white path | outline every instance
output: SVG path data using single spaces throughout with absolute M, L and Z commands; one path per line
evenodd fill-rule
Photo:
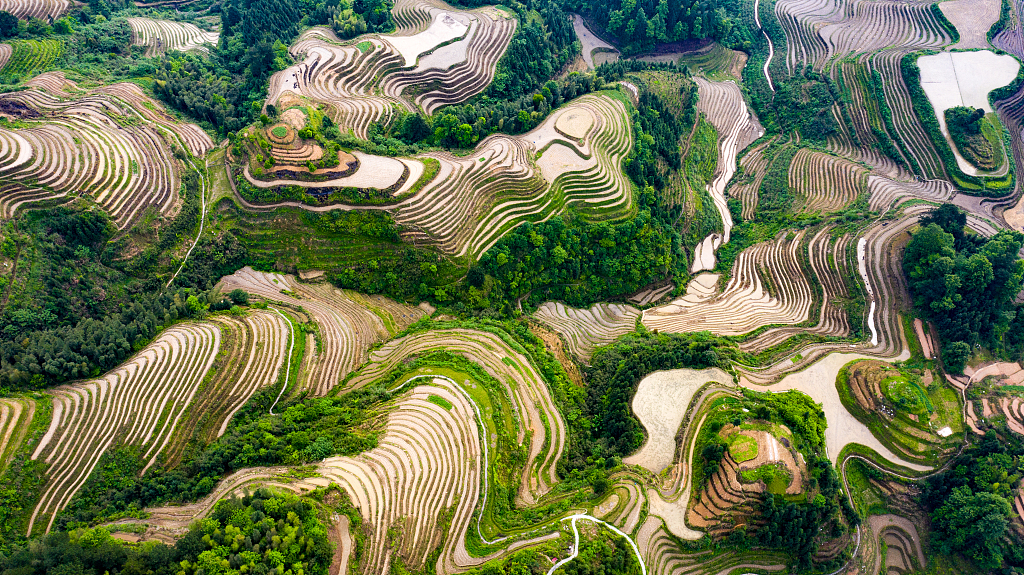
M 768 70 L 771 62 L 774 56 L 774 48 L 771 39 L 761 25 L 759 17 L 759 0 L 755 0 L 754 12 L 755 22 L 767 41 L 769 46 L 769 55 L 764 65 L 763 70 L 764 74 L 769 85 L 770 91 L 775 92 L 774 87 Z
M 576 525 L 577 521 L 582 519 L 592 521 L 605 526 L 618 535 L 626 539 L 633 549 L 641 568 L 642 575 L 647 575 L 646 566 L 636 544 L 631 537 L 614 526 L 604 521 L 589 515 L 583 514 L 576 514 L 571 516 L 563 518 L 562 521 L 571 520 L 571 524 L 574 535 L 574 543 L 572 547 L 570 556 L 561 560 L 555 564 L 548 570 L 547 575 L 552 575 L 557 569 L 570 562 L 578 556 L 579 550 L 579 533 Z

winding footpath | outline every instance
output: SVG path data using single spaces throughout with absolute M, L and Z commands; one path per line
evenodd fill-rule
M 576 524 L 579 519 L 588 520 L 603 525 L 611 530 L 618 535 L 626 539 L 633 549 L 641 568 L 642 575 L 646 575 L 647 573 L 645 564 L 636 544 L 631 537 L 617 528 L 613 525 L 589 515 L 585 514 L 576 514 L 563 518 L 562 521 L 571 520 L 571 525 L 574 535 L 574 542 L 570 556 L 566 557 L 555 564 L 549 569 L 546 575 L 551 575 L 559 568 L 575 559 L 578 555 L 579 551 L 579 532 Z
M 775 91 L 772 81 L 768 71 L 770 64 L 774 56 L 774 48 L 771 40 L 767 33 L 761 25 L 759 17 L 759 0 L 755 0 L 754 13 L 755 23 L 761 31 L 768 43 L 769 49 L 769 54 L 763 68 L 763 71 L 771 91 Z
M 200 176 L 201 188 L 200 192 L 201 204 L 201 218 L 199 230 L 195 239 L 192 245 L 187 252 L 178 269 L 170 279 L 165 287 L 169 287 L 183 269 L 190 255 L 200 240 L 203 231 L 205 220 L 205 212 L 206 204 L 205 200 L 207 191 L 207 186 L 208 164 L 204 159 L 204 170 L 200 171 L 191 160 L 187 160 L 189 164 Z

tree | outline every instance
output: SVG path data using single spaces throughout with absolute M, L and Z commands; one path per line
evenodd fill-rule
M 943 348 L 943 361 L 947 370 L 953 373 L 962 373 L 971 355 L 971 348 L 968 343 L 961 341 L 957 341 L 946 344 Z
M 12 37 L 17 34 L 18 28 L 18 19 L 12 14 L 6 11 L 0 10 L 0 39 L 4 39 Z
M 965 485 L 954 489 L 944 505 L 935 510 L 932 515 L 936 530 L 941 536 L 935 539 L 936 545 L 945 553 L 961 553 L 971 558 L 983 569 L 993 570 L 1001 566 L 1004 561 L 1000 543 L 1008 528 L 1011 509 L 1009 502 L 1005 498 L 993 493 L 983 492 L 975 493 Z

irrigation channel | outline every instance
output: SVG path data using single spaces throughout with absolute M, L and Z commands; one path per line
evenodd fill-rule
M 205 220 L 205 198 L 207 190 L 208 163 L 204 159 L 204 170 L 200 171 L 191 160 L 187 160 L 189 164 L 200 176 L 201 188 L 200 192 L 201 204 L 201 216 L 200 227 L 195 240 L 183 259 L 181 264 L 178 269 L 170 279 L 165 287 L 169 287 L 174 280 L 181 271 L 186 263 L 188 258 L 200 240 L 203 231 Z
M 759 0 L 755 0 L 754 13 L 755 23 L 761 31 L 768 43 L 769 49 L 769 54 L 763 68 L 764 74 L 769 85 L 770 91 L 775 92 L 774 87 L 768 71 L 769 67 L 774 55 L 774 48 L 771 40 L 767 33 L 761 25 L 759 17 Z

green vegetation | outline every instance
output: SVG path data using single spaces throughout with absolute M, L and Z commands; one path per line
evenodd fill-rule
M 2 70 L 4 74 L 17 75 L 32 75 L 37 72 L 47 70 L 60 55 L 63 48 L 62 42 L 57 39 L 28 39 L 24 40 L 11 41 L 13 52 Z
M 291 494 L 276 494 L 262 489 L 240 499 L 230 499 L 219 502 L 208 517 L 197 521 L 173 547 L 160 543 L 133 545 L 120 542 L 106 529 L 100 528 L 51 533 L 28 545 L 14 547 L 9 555 L 0 555 L 0 569 L 5 573 L 38 574 L 53 573 L 151 573 L 155 575 L 213 573 L 292 574 L 325 575 L 334 555 L 316 505 L 308 500 Z
M 272 129 L 271 133 L 274 137 L 279 138 L 283 138 L 287 135 L 288 131 L 286 127 L 282 126 L 277 126 Z
M 934 539 L 936 548 L 943 553 L 958 553 L 972 561 L 979 568 L 991 573 L 999 569 L 1018 570 L 1024 566 L 1024 551 L 1010 530 L 1011 502 L 1024 470 L 1022 463 L 1024 445 L 1020 437 L 1013 434 L 998 436 L 991 430 L 981 441 L 968 448 L 953 463 L 949 470 L 926 480 L 922 501 L 931 512 L 932 520 L 937 535 Z
M 598 349 L 593 355 L 587 377 L 586 401 L 578 407 L 584 420 L 572 426 L 566 454 L 563 460 L 568 469 L 582 467 L 588 457 L 621 457 L 632 453 L 642 445 L 644 438 L 643 428 L 629 406 L 637 386 L 644 377 L 653 371 L 689 367 L 698 369 L 713 367 L 731 370 L 731 362 L 742 357 L 737 348 L 726 340 L 706 333 L 671 335 L 646 333 L 628 334 L 615 343 Z
M 728 438 L 728 447 L 730 455 L 738 464 L 756 458 L 758 453 L 758 441 L 752 437 L 737 433 Z
M 16 389 L 39 388 L 77 378 L 95 376 L 120 364 L 159 332 L 181 318 L 196 317 L 212 302 L 207 292 L 186 287 L 164 288 L 161 278 L 151 275 L 157 266 L 144 265 L 144 257 L 129 261 L 118 259 L 126 244 L 110 242 L 116 230 L 102 210 L 85 211 L 61 207 L 27 212 L 4 225 L 1 250 L 16 261 L 14 281 L 6 284 L 7 302 L 0 316 L 0 388 Z M 178 286 L 191 285 L 191 272 L 179 277 Z M 201 266 L 205 256 L 197 256 L 191 265 Z M 175 236 L 168 232 L 164 237 L 174 246 Z M 201 289 L 209 288 L 210 276 L 205 277 Z
M 428 396 L 428 401 L 429 401 L 438 405 L 448 410 L 452 410 L 453 406 L 448 400 L 436 395 L 432 394 Z
M 983 110 L 959 106 L 945 110 L 944 115 L 951 138 L 964 158 L 981 170 L 992 171 L 999 169 L 1004 164 L 1004 153 L 1002 149 L 1002 128 L 994 114 L 987 116 Z
M 1024 260 L 1018 260 L 1018 253 L 1024 244 L 1024 233 L 1004 229 L 989 239 L 965 235 L 966 215 L 953 205 L 945 204 L 921 220 L 922 228 L 914 234 L 904 253 L 903 268 L 918 311 L 935 323 L 943 342 L 943 362 L 948 370 L 960 374 L 976 345 L 983 345 L 998 353 L 1005 352 L 1003 338 L 1018 314 L 1014 301 L 1024 284 Z
M 781 496 L 784 495 L 787 488 L 792 481 L 792 476 L 783 466 L 776 464 L 766 464 L 750 470 L 742 471 L 740 475 L 743 481 L 750 483 L 759 481 L 763 481 L 769 494 Z
M 558 217 L 535 225 L 526 223 L 505 236 L 480 258 L 479 266 L 470 271 L 467 306 L 492 309 L 509 314 L 523 297 L 529 305 L 557 298 L 577 306 L 637 291 L 643 286 L 668 276 L 679 251 L 678 243 L 666 226 L 652 217 L 649 212 L 640 212 L 634 219 L 621 224 L 589 223 L 578 218 L 565 219 Z
M 741 4 L 734 0 L 706 4 L 697 2 L 670 2 L 663 0 L 656 2 L 638 2 L 634 0 L 603 0 L 595 1 L 573 0 L 567 3 L 571 9 L 586 16 L 588 20 L 618 39 L 624 53 L 629 55 L 650 50 L 657 44 L 695 39 L 711 38 L 730 46 L 749 46 L 751 33 L 739 20 Z

